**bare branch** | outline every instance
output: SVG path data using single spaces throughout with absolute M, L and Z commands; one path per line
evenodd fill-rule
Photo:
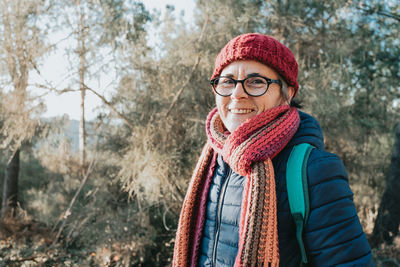
M 192 68 L 192 69 L 187 80 L 185 82 L 181 87 L 175 96 L 168 110 L 165 115 L 165 117 L 168 117 L 169 114 L 176 103 L 179 97 L 182 93 L 184 89 L 189 83 L 192 78 L 195 71 L 200 61 L 200 54 L 197 58 L 196 62 Z
M 367 5 L 357 6 L 356 8 L 362 11 L 367 14 L 375 14 L 393 19 L 399 22 L 400 22 L 400 14 L 399 14 L 392 12 L 387 12 L 382 10 L 378 7 L 374 7 Z
M 135 127 L 135 126 L 129 119 L 116 109 L 112 103 L 110 102 L 103 96 L 91 88 L 85 85 L 85 89 L 86 89 L 94 94 L 102 100 L 104 104 L 105 104 L 113 111 L 117 114 L 119 118 L 120 118 L 132 129 L 136 128 Z
M 52 231 L 54 232 L 55 228 L 62 219 L 63 221 L 63 222 L 59 229 L 53 242 L 51 246 L 54 246 L 58 240 L 65 226 L 66 221 L 67 217 L 71 214 L 72 205 L 73 206 L 80 192 L 88 179 L 88 178 L 92 172 L 94 164 L 94 158 L 90 163 L 87 170 L 83 180 L 82 181 L 79 187 L 71 201 L 68 208 L 67 209 L 64 213 L 64 214 L 58 221 L 55 225 Z
M 103 103 L 109 107 L 112 111 L 116 113 L 118 117 L 124 121 L 131 129 L 135 129 L 135 125 L 124 115 L 116 109 L 114 105 L 110 102 L 103 96 L 99 93 L 93 89 L 85 85 L 84 86 L 85 89 L 91 92 L 102 100 Z M 79 92 L 82 90 L 80 89 L 65 88 L 61 90 L 54 88 L 54 87 L 41 84 L 36 84 L 37 87 L 48 90 L 55 93 L 60 94 L 71 92 Z

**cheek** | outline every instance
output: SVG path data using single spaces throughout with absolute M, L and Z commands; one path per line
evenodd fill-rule
M 269 109 L 270 103 L 270 99 L 262 96 L 262 98 L 258 99 L 257 99 L 254 101 L 256 106 L 257 106 L 257 114 L 259 114 L 263 112 L 268 109 Z
M 255 99 L 255 103 L 257 107 L 258 111 L 257 114 L 259 114 L 269 109 L 279 105 L 281 104 L 282 100 L 279 94 L 271 94 L 267 95 L 267 94 Z
M 229 102 L 229 98 L 227 97 L 216 96 L 216 103 L 218 110 L 220 114 L 220 115 L 224 116 L 226 112 L 226 108 Z

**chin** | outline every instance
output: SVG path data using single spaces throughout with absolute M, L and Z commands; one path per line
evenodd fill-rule
M 234 131 L 246 121 L 242 121 L 244 122 L 237 122 L 225 124 L 226 126 L 227 124 L 226 128 L 227 128 L 229 132 L 233 132 Z

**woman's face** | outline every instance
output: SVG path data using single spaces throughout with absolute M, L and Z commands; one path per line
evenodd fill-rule
M 243 88 L 241 83 L 238 82 L 231 96 L 225 97 L 216 94 L 216 104 L 221 118 L 228 131 L 232 132 L 241 124 L 252 117 L 261 113 L 266 110 L 285 103 L 286 102 L 281 95 L 279 85 L 274 83 L 270 84 L 268 91 L 264 95 L 255 97 L 247 95 Z M 263 64 L 253 60 L 245 60 L 243 61 L 237 61 L 233 62 L 224 68 L 220 76 L 231 76 L 232 78 L 241 80 L 246 78 L 252 74 L 257 74 L 274 80 L 278 79 L 278 74 L 271 68 Z M 291 95 L 292 88 L 288 87 L 289 95 Z

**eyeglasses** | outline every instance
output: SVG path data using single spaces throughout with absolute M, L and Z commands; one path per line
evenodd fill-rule
M 275 83 L 282 86 L 282 82 L 279 80 L 274 80 L 261 76 L 257 75 L 257 76 L 248 77 L 242 80 L 237 80 L 230 77 L 220 76 L 209 81 L 213 89 L 218 95 L 226 97 L 227 96 L 231 96 L 238 82 L 241 83 L 246 94 L 250 96 L 260 96 L 264 94 L 268 91 L 270 84 Z

